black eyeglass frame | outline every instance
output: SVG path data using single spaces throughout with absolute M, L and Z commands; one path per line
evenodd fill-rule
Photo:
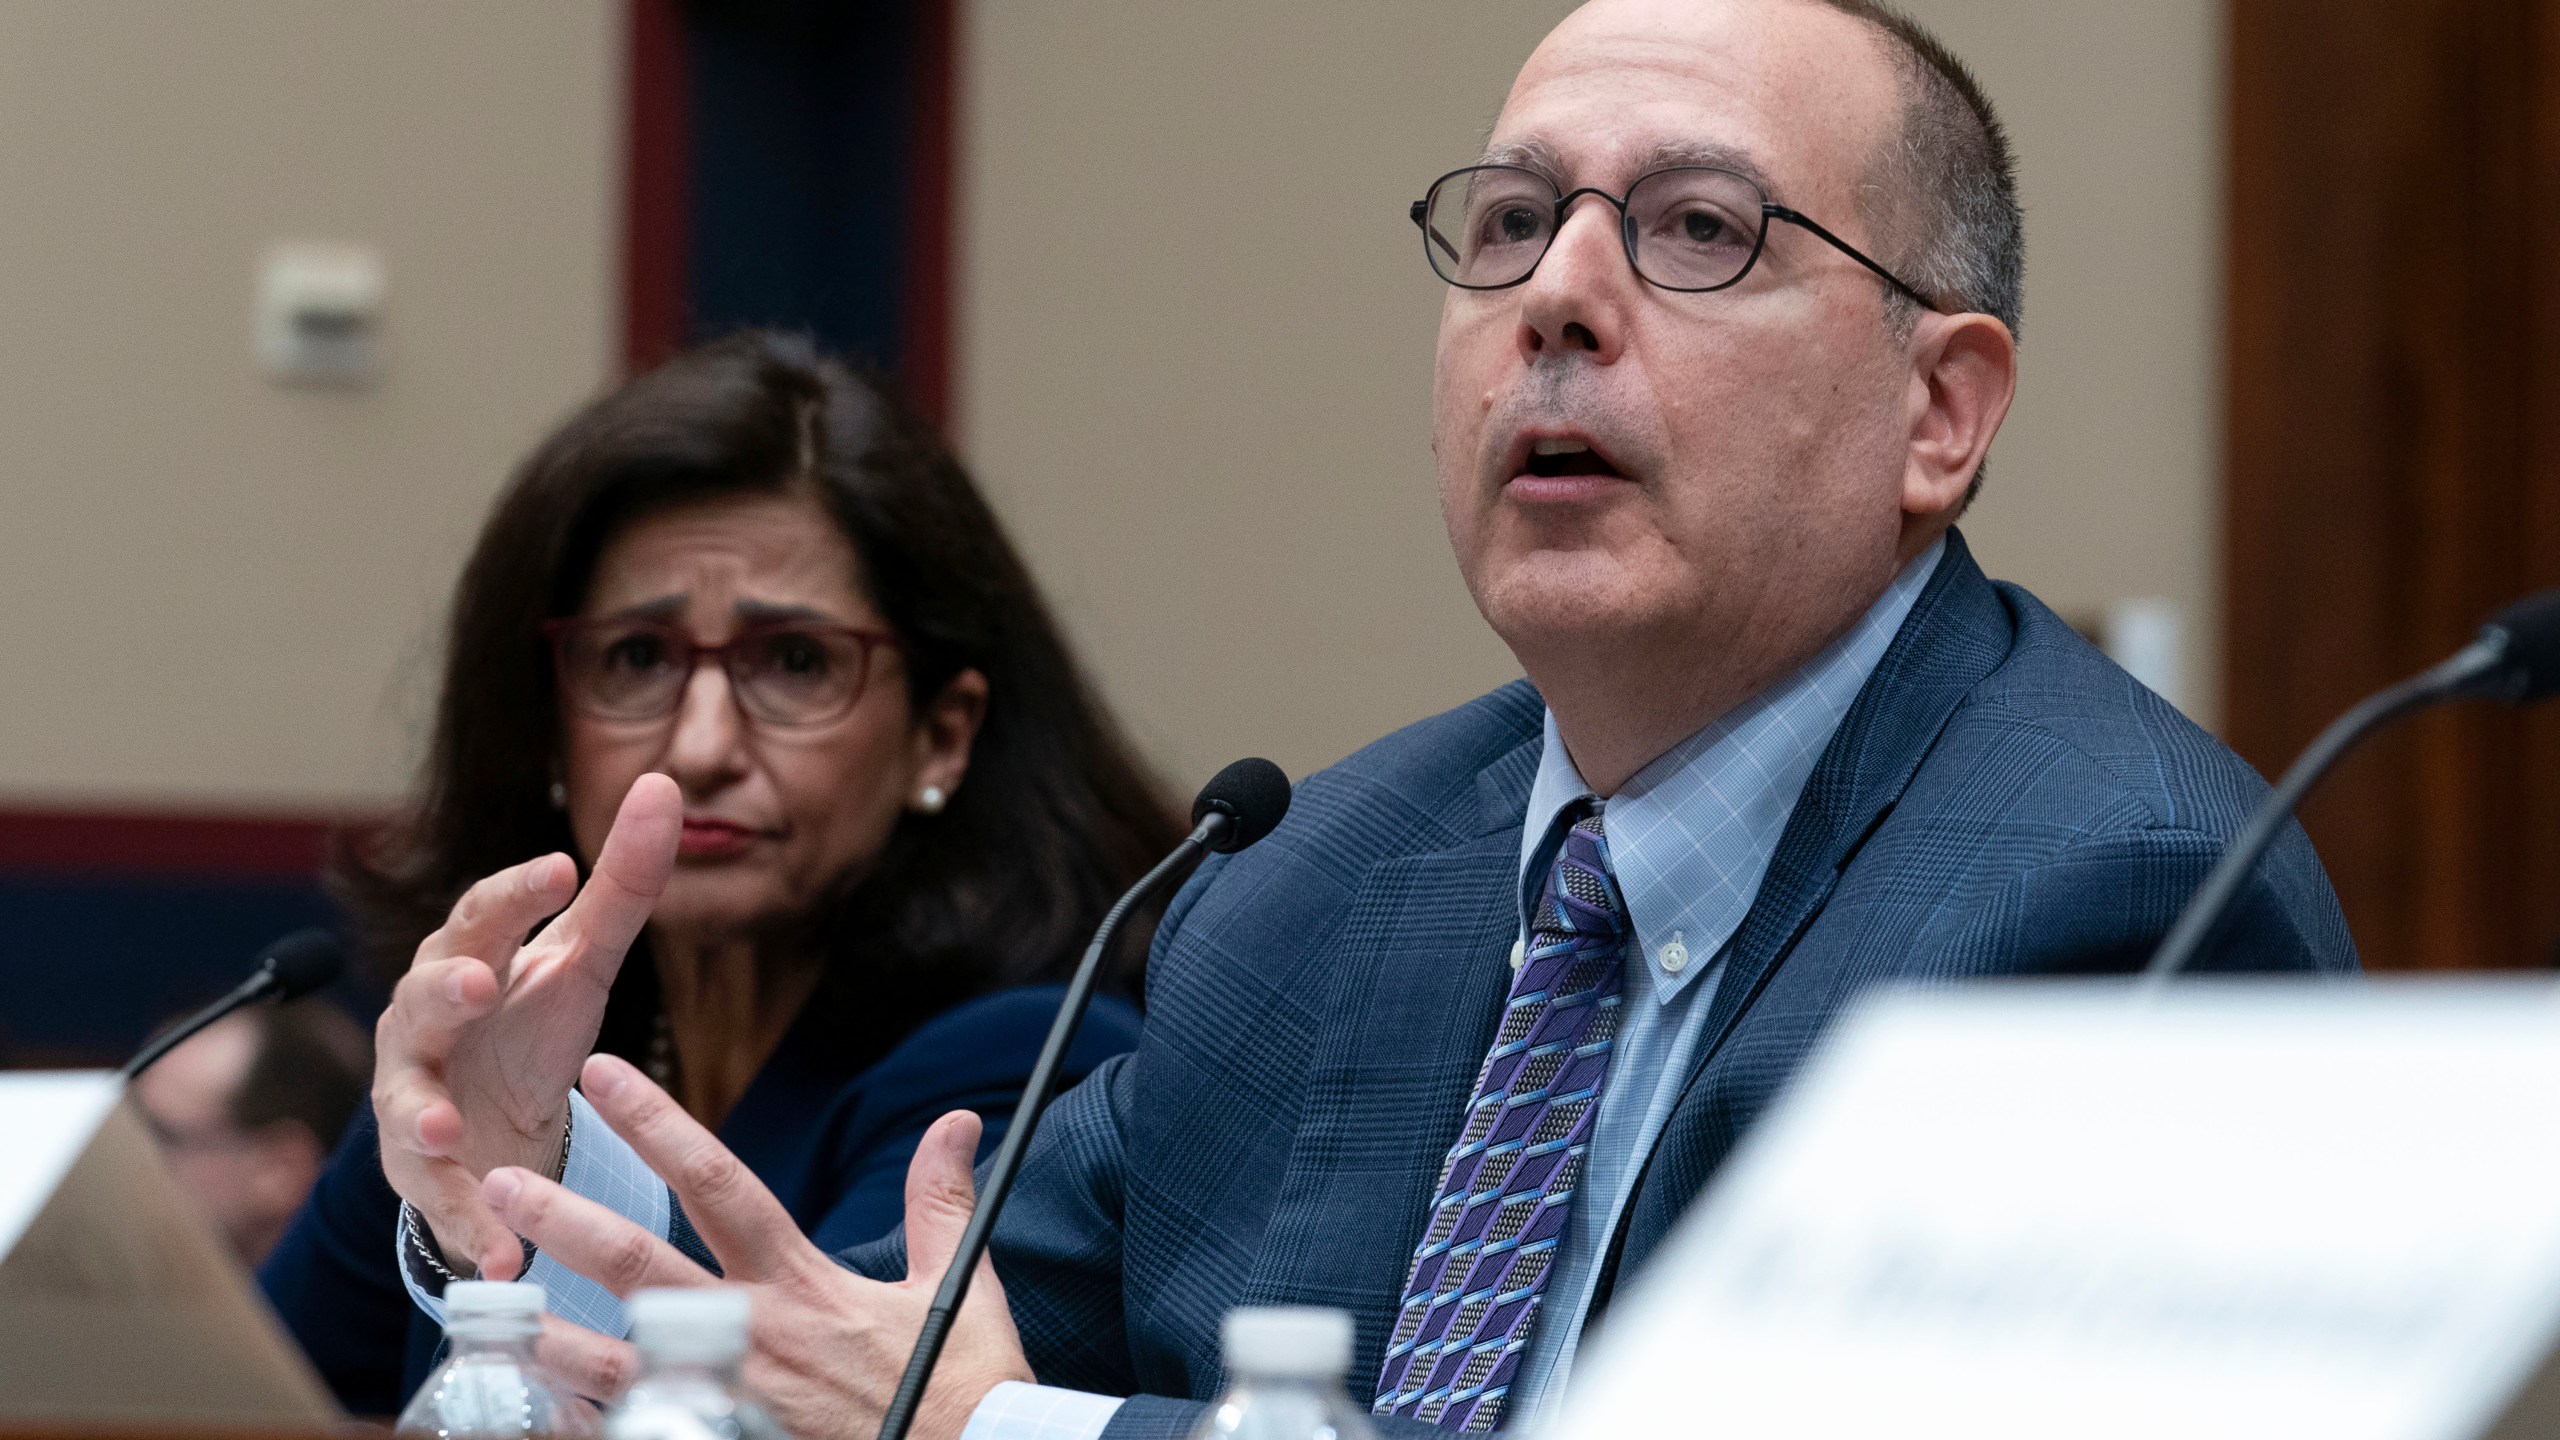
M 1449 172 L 1433 182 L 1423 198 L 1410 203 L 1409 218 L 1422 231 L 1426 262 L 1434 275 L 1453 287 L 1475 291 L 1491 291 L 1514 287 L 1529 280 L 1562 231 L 1572 205 L 1586 194 L 1610 203 L 1619 212 L 1621 244 L 1632 271 L 1646 283 L 1674 293 L 1710 293 L 1737 285 L 1750 274 L 1765 248 L 1770 220 L 1783 221 L 1805 230 L 1845 254 L 1921 307 L 1942 314 L 1945 308 L 1816 221 L 1796 210 L 1771 202 L 1759 184 L 1746 175 L 1716 166 L 1667 166 L 1636 177 L 1623 197 L 1596 187 L 1582 187 L 1556 196 L 1554 224 L 1538 256 L 1519 276 L 1496 285 L 1475 285 L 1450 278 L 1432 257 L 1433 234 L 1428 219 L 1432 199 L 1444 185 L 1468 175 L 1491 171 L 1527 175 L 1554 189 L 1554 182 L 1541 172 L 1514 165 L 1476 165 Z M 1637 239 L 1628 201 L 1637 187 L 1661 175 L 1693 172 L 1725 175 L 1747 186 L 1759 197 L 1762 220 L 1750 254 L 1733 277 L 1713 285 L 1694 287 L 1666 285 L 1647 275 L 1637 260 Z

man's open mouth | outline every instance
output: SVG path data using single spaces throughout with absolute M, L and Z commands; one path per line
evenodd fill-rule
M 1607 459 L 1584 442 L 1571 439 L 1540 439 L 1534 443 L 1525 463 L 1525 473 L 1533 477 L 1598 476 L 1620 478 L 1620 473 Z

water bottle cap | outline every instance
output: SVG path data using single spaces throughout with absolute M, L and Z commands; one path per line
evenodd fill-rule
M 702 1288 L 649 1288 L 634 1293 L 628 1305 L 632 1341 L 647 1357 L 700 1364 L 723 1364 L 741 1358 L 748 1350 L 749 1294 L 743 1289 L 731 1287 Z
M 447 1285 L 443 1297 L 449 1319 L 453 1320 L 517 1318 L 538 1319 L 546 1310 L 544 1290 L 537 1282 L 454 1281 Z
M 1298 1378 L 1332 1379 L 1342 1376 L 1350 1366 L 1353 1326 L 1348 1312 L 1329 1307 L 1243 1307 L 1228 1312 L 1221 1328 L 1227 1367 L 1238 1374 Z

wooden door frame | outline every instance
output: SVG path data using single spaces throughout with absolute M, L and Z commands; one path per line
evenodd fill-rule
M 2224 732 L 2237 749 L 2270 775 L 2353 699 L 2452 652 L 2499 603 L 2560 581 L 2560 295 L 2560 94 L 2560 16 L 2534 0 L 2230 0 Z M 2560 932 L 2560 734 L 2553 717 L 2471 706 L 2425 717 L 2350 760 L 2304 813 L 2369 964 L 2379 968 L 2549 965 Z

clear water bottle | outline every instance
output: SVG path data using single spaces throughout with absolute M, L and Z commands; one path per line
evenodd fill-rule
M 1193 1440 L 1368 1440 L 1374 1433 L 1364 1410 L 1350 1403 L 1343 1381 L 1351 1359 L 1353 1323 L 1342 1310 L 1311 1307 L 1236 1308 L 1223 1319 L 1222 1338 L 1229 1388 L 1193 1433 Z
M 735 1288 L 678 1288 L 640 1290 L 629 1301 L 631 1337 L 640 1358 L 640 1378 L 604 1418 L 605 1440 L 788 1440 L 783 1430 L 739 1380 L 739 1367 L 748 1350 L 749 1295 Z
M 600 1434 L 596 1411 L 537 1359 L 534 1350 L 546 1304 L 539 1284 L 456 1281 L 445 1290 L 449 1355 L 426 1381 L 397 1421 L 396 1434 L 411 1440 L 584 1440 Z

